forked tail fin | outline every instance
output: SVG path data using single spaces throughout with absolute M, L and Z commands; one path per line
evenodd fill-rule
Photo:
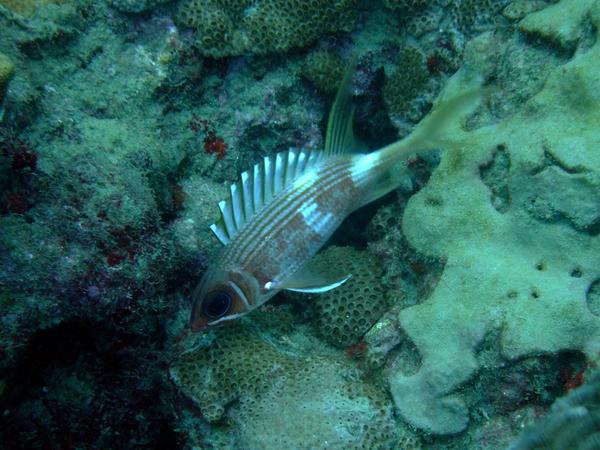
M 406 166 L 406 161 L 411 157 L 423 154 L 428 151 L 438 149 L 449 151 L 459 150 L 464 141 L 465 131 L 463 125 L 464 119 L 474 111 L 489 90 L 481 85 L 481 81 L 472 77 L 467 73 L 463 72 L 456 75 L 451 79 L 431 111 L 417 126 L 410 135 L 377 151 L 363 157 L 360 162 L 365 169 L 357 172 L 364 173 L 365 185 L 368 191 L 361 204 L 366 204 L 380 197 L 404 184 L 410 175 Z M 369 171 L 376 175 L 372 177 L 366 175 Z
M 481 86 L 481 80 L 472 78 L 468 81 L 469 87 L 460 89 L 457 87 L 463 83 L 466 77 L 457 75 L 453 78 L 437 100 L 430 113 L 421 121 L 410 135 L 403 139 L 381 149 L 383 158 L 394 160 L 405 155 L 433 149 L 451 150 L 460 140 L 459 136 L 464 133 L 462 128 L 464 119 L 475 110 L 485 96 L 489 94 L 491 88 Z

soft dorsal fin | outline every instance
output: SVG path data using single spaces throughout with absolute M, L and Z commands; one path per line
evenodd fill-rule
M 346 153 L 355 153 L 360 152 L 362 147 L 356 139 L 353 132 L 353 127 L 354 107 L 352 101 L 352 77 L 354 64 L 352 64 L 345 72 L 344 76 L 329 114 L 327 126 L 324 151 L 326 156 L 331 156 Z
M 210 228 L 222 244 L 227 245 L 229 241 L 236 236 L 245 223 L 276 195 L 292 182 L 313 168 L 322 158 L 324 152 L 307 150 L 291 149 L 265 158 L 253 166 L 252 170 L 243 172 L 239 181 L 231 185 L 229 197 L 219 203 L 220 217 Z

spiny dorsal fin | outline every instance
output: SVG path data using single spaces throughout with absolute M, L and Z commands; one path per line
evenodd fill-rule
M 220 217 L 210 228 L 222 244 L 227 245 L 229 241 L 233 239 L 247 222 L 278 193 L 295 180 L 315 166 L 322 158 L 324 152 L 307 150 L 289 149 L 290 150 L 266 157 L 262 161 L 254 165 L 252 169 L 242 173 L 239 181 L 231 185 L 229 197 L 219 203 Z
M 330 111 L 327 126 L 325 144 L 325 156 L 331 156 L 346 153 L 361 152 L 361 146 L 355 138 L 353 131 L 353 121 L 354 107 L 352 101 L 352 91 L 351 87 L 353 70 L 354 64 L 352 63 L 345 73 Z

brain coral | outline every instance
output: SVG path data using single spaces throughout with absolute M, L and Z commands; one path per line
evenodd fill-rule
M 232 413 L 241 448 L 268 450 L 291 449 L 382 449 L 396 448 L 392 445 L 397 439 L 392 405 L 385 392 L 381 388 L 356 380 L 353 370 L 330 360 L 318 359 L 306 364 L 302 370 L 293 372 L 272 382 L 268 390 L 258 398 L 243 397 Z
M 257 333 L 240 324 L 230 328 L 217 330 L 216 338 L 210 347 L 192 351 L 181 356 L 171 367 L 171 377 L 182 391 L 198 405 L 205 419 L 213 423 L 224 416 L 226 406 L 230 406 L 228 416 L 234 425 L 233 430 L 238 442 L 236 448 L 271 450 L 286 448 L 390 448 L 396 436 L 392 405 L 386 393 L 381 389 L 361 380 L 355 368 L 348 366 L 346 359 L 338 361 L 329 357 L 316 357 L 294 356 L 289 351 L 283 352 L 270 343 L 265 342 Z
M 480 28 L 492 23 L 498 18 L 497 15 L 508 2 L 508 0 L 456 0 L 452 2 L 450 14 L 454 22 L 461 29 L 465 31 Z
M 484 338 L 495 331 L 499 337 L 499 364 L 528 356 L 577 350 L 594 360 L 600 348 L 600 318 L 590 306 L 590 292 L 600 278 L 600 237 L 598 231 L 600 220 L 600 157 L 597 151 L 600 115 L 600 42 L 576 54 L 571 60 L 551 71 L 542 90 L 531 98 L 514 114 L 499 123 L 471 131 L 458 127 L 447 139 L 446 152 L 426 187 L 411 198 L 403 216 L 403 229 L 410 243 L 422 254 L 447 260 L 439 282 L 429 297 L 420 304 L 403 310 L 397 315 L 400 326 L 416 347 L 422 358 L 422 364 L 416 373 L 409 375 L 394 370 L 389 376 L 390 388 L 400 414 L 413 425 L 438 434 L 457 433 L 467 426 L 469 410 L 456 390 L 478 372 L 479 364 L 475 353 Z M 588 16 L 598 30 L 600 23 L 600 4 L 596 1 L 564 1 L 527 17 L 521 26 L 529 33 L 566 39 L 576 34 Z M 469 67 L 478 64 L 477 51 L 472 51 L 462 70 L 449 81 L 446 94 L 466 89 Z M 473 43 L 475 50 L 491 35 L 484 35 Z
M 176 17 L 179 23 L 197 29 L 197 45 L 201 52 L 207 56 L 220 57 L 242 54 L 247 51 L 259 54 L 283 52 L 295 47 L 304 47 L 326 33 L 349 30 L 354 22 L 357 0 L 338 0 L 334 2 L 327 0 L 261 0 L 257 2 L 246 0 L 189 0 L 181 4 Z
M 399 9 L 403 10 L 407 10 L 425 7 L 435 2 L 435 0 L 384 0 L 384 4 L 386 7 L 394 10 Z
M 344 72 L 344 63 L 341 58 L 333 53 L 326 51 L 316 51 L 310 53 L 306 58 L 302 65 L 301 72 L 302 76 L 312 83 L 318 89 L 326 93 L 335 93 L 338 88 Z
M 397 59 L 397 69 L 386 79 L 383 90 L 383 98 L 389 113 L 392 118 L 399 117 L 405 120 L 418 121 L 422 116 L 423 109 L 427 101 L 428 94 L 430 95 L 428 84 L 430 77 L 425 61 L 424 55 L 416 47 L 407 47 L 402 49 Z
M 61 3 L 66 0 L 0 0 L 0 6 L 3 6 L 19 14 L 26 16 L 33 14 L 38 6 L 55 3 Z
M 341 347 L 347 347 L 356 343 L 380 317 L 385 311 L 388 305 L 382 281 L 383 271 L 375 259 L 366 252 L 356 250 L 350 247 L 330 247 L 317 256 L 315 260 L 316 265 L 324 268 L 335 267 L 345 274 L 351 273 L 353 277 L 340 287 L 320 295 L 313 300 L 317 311 L 316 327 L 319 332 L 329 343 Z
M 14 73 L 15 68 L 13 63 L 7 56 L 0 52 L 0 105 L 1 105 L 5 92 L 7 86 Z
M 253 395 L 267 387 L 275 376 L 296 366 L 297 362 L 281 354 L 273 347 L 262 340 L 252 331 L 242 326 L 237 326 L 233 328 L 216 330 L 216 344 L 208 348 L 185 354 L 174 364 L 170 374 L 186 395 L 198 404 L 204 417 L 209 421 L 216 421 L 223 417 L 226 406 L 242 394 Z

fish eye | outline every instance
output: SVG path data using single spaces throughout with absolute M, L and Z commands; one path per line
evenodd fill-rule
M 202 311 L 204 315 L 210 319 L 218 319 L 224 316 L 229 310 L 232 304 L 232 298 L 226 291 L 214 291 L 208 293 L 202 303 Z

